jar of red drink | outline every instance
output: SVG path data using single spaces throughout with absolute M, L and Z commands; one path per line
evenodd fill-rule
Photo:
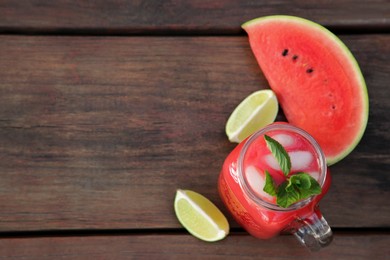
M 229 154 L 224 163 L 218 182 L 219 192 L 222 200 L 236 221 L 253 236 L 262 239 L 271 238 L 283 232 L 293 233 L 299 241 L 312 250 L 317 250 L 329 244 L 332 239 L 332 231 L 319 210 L 318 203 L 327 192 L 331 182 L 324 155 L 317 142 L 305 131 L 286 123 L 275 123 L 265 127 L 242 142 Z M 316 180 L 321 187 L 320 193 L 298 201 L 286 207 L 278 205 L 276 196 L 272 196 L 264 191 L 266 172 L 271 176 L 276 185 L 281 185 L 286 179 L 295 174 L 304 173 L 309 175 Z M 290 171 L 287 176 L 282 170 L 277 159 L 266 144 L 264 136 L 269 136 L 283 146 L 291 161 Z

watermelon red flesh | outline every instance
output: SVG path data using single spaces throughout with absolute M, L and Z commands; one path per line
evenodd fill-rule
M 368 98 L 366 86 L 358 64 L 346 46 L 334 35 L 322 26 L 304 19 L 290 16 L 270 16 L 246 22 L 243 26 L 249 36 L 250 45 L 259 64 L 271 87 L 275 93 L 289 123 L 302 128 L 307 131 L 318 141 L 324 152 L 329 165 L 333 164 L 342 159 L 352 151 L 360 140 L 366 127 L 368 116 Z

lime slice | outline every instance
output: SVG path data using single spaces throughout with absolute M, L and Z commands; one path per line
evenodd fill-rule
M 200 194 L 189 190 L 182 190 L 178 189 L 176 193 L 174 204 L 174 207 L 176 215 L 181 224 L 186 228 L 189 233 L 198 238 L 205 241 L 211 242 L 220 240 L 226 237 L 229 232 L 229 224 L 226 218 L 218 208 L 209 200 Z
M 225 130 L 230 141 L 239 143 L 252 134 L 265 126 L 274 122 L 278 112 L 278 102 L 276 96 L 273 91 L 268 89 L 254 92 L 243 100 L 235 109 L 228 119 Z

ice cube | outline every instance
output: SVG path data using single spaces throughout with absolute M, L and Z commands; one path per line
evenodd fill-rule
M 319 181 L 320 173 L 317 171 L 312 171 L 307 173 L 312 177 L 318 182 Z
M 264 159 L 265 159 L 266 164 L 268 164 L 268 166 L 275 170 L 281 171 L 281 169 L 276 159 L 272 154 L 267 154 L 269 155 L 265 155 Z
M 292 171 L 305 171 L 313 161 L 313 156 L 310 152 L 306 151 L 294 151 L 289 153 L 290 158 L 292 167 L 291 168 Z
M 265 183 L 265 179 L 264 175 L 259 172 L 254 166 L 248 166 L 245 170 L 246 177 L 249 184 L 252 190 L 263 199 L 272 200 L 274 197 L 265 192 L 263 190 Z
M 277 134 L 272 137 L 272 138 L 276 140 L 278 142 L 283 146 L 285 147 L 290 146 L 294 144 L 294 138 L 291 136 L 287 134 Z
M 264 179 L 259 171 L 253 166 L 248 166 L 245 171 L 247 180 L 252 189 L 256 191 L 262 189 L 264 185 Z

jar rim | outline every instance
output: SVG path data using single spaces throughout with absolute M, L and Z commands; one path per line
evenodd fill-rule
M 253 190 L 249 187 L 249 183 L 244 176 L 244 166 L 243 164 L 244 158 L 249 147 L 258 137 L 270 131 L 277 130 L 285 130 L 294 132 L 299 134 L 305 138 L 313 147 L 318 156 L 318 163 L 321 169 L 319 177 L 319 183 L 322 188 L 327 177 L 327 169 L 326 160 L 321 148 L 317 142 L 309 133 L 302 129 L 287 123 L 279 123 L 274 123 L 266 126 L 253 134 L 247 139 L 243 145 L 242 149 L 239 154 L 237 167 L 239 184 L 244 192 L 251 200 L 260 205 L 271 210 L 278 211 L 290 211 L 299 209 L 311 202 L 316 195 L 310 197 L 295 203 L 286 208 L 281 207 L 278 205 L 264 200 L 259 196 L 255 194 Z

